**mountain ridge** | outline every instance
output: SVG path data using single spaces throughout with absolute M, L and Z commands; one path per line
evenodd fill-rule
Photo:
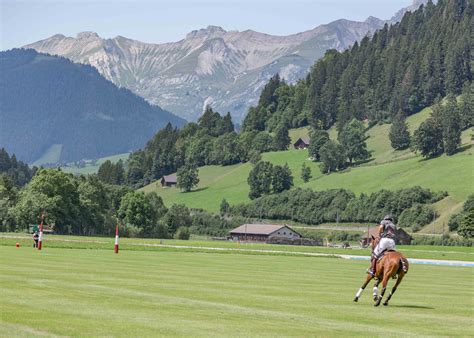
M 75 62 L 93 65 L 105 77 L 120 87 L 128 88 L 151 103 L 156 104 L 189 120 L 194 121 L 199 117 L 206 104 L 212 104 L 214 108 L 222 113 L 229 111 L 237 122 L 241 121 L 250 106 L 256 104 L 259 93 L 268 79 L 276 73 L 282 73 L 289 83 L 304 77 L 314 61 L 321 57 L 327 49 L 343 50 L 362 38 L 396 19 L 383 20 L 370 16 L 363 22 L 340 19 L 305 31 L 284 36 L 272 35 L 251 30 L 237 31 L 233 30 L 227 31 L 221 27 L 210 25 L 205 28 L 189 32 L 183 40 L 158 44 L 142 42 L 121 36 L 103 40 L 96 32 L 79 32 L 75 38 L 57 34 L 51 37 L 25 46 L 48 54 L 64 56 Z M 413 6 L 426 2 L 426 0 L 416 0 Z
M 101 76 L 95 68 L 89 65 L 76 64 L 65 58 L 39 53 L 33 50 L 14 49 L 6 52 L 0 52 L 0 122 L 0 144 L 19 158 L 30 163 L 38 159 L 53 145 L 60 145 L 59 161 L 64 162 L 95 158 L 141 148 L 152 135 L 169 122 L 179 126 L 185 124 L 183 120 L 156 106 L 152 106 L 142 98 L 124 88 L 117 88 L 113 83 Z

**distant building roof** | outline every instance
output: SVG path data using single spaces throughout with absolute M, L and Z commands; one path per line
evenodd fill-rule
M 298 138 L 294 144 L 296 145 L 297 144 L 302 142 L 303 143 L 307 145 L 311 144 L 310 143 L 310 141 L 309 137 L 302 137 Z
M 176 174 L 170 174 L 172 175 L 167 175 L 163 176 L 162 180 L 164 180 L 164 182 L 173 183 L 177 183 L 177 178 Z
M 286 227 L 290 228 L 293 232 L 298 233 L 292 229 L 287 225 L 276 224 L 244 224 L 230 231 L 231 234 L 235 234 L 242 233 L 240 234 L 261 235 L 269 235 L 285 227 Z

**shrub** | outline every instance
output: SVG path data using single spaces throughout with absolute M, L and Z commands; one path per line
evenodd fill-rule
M 424 225 L 429 224 L 436 216 L 436 212 L 429 206 L 420 204 L 416 204 L 409 209 L 405 209 L 400 215 L 398 225 L 401 227 L 411 227 L 415 232 L 421 229 Z
M 181 240 L 189 240 L 190 236 L 190 233 L 188 227 L 180 227 L 177 231 L 175 235 L 175 238 Z

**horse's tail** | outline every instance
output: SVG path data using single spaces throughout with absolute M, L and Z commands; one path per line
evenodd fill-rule
M 401 266 L 401 267 L 404 273 L 407 273 L 409 268 L 409 263 L 407 259 L 407 258 L 402 255 L 401 256 L 400 260 Z

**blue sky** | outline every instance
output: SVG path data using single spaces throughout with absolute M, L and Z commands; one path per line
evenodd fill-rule
M 314 28 L 319 25 L 341 18 L 361 21 L 371 15 L 384 19 L 390 18 L 396 11 L 411 4 L 412 0 L 238 0 L 176 0 L 172 1 L 130 0 L 100 0 L 96 1 L 86 0 L 0 0 L 0 51 L 20 46 L 46 38 L 57 33 L 73 36 L 82 31 L 94 31 L 104 38 L 110 38 L 120 35 L 145 42 L 160 43 L 181 40 L 189 31 L 212 25 L 220 26 L 227 30 L 243 30 L 250 29 L 274 35 L 286 35 Z

